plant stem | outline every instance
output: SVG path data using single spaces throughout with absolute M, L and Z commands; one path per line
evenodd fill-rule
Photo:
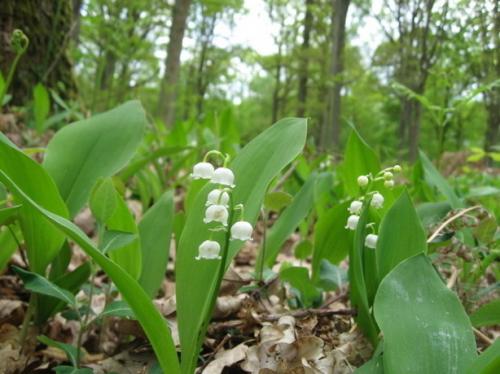
M 28 306 L 22 325 L 19 337 L 19 341 L 23 351 L 25 351 L 25 343 L 27 336 L 29 328 L 30 323 L 33 315 L 36 308 L 36 295 L 32 293 L 30 297 L 29 303 Z
M 82 344 L 83 334 L 87 328 L 92 302 L 93 295 L 94 291 L 95 271 L 93 263 L 92 266 L 92 275 L 90 285 L 88 308 L 88 310 L 85 310 L 83 318 L 80 318 L 80 327 L 77 339 L 77 344 L 76 349 L 77 347 L 76 358 L 76 366 L 78 369 L 80 365 L 81 355 L 81 348 Z
M 262 282 L 263 280 L 263 275 L 265 258 L 267 239 L 267 222 L 266 213 L 263 207 L 261 210 L 262 221 L 263 223 L 263 228 L 262 247 L 260 255 L 260 259 L 258 267 L 257 275 L 256 279 L 258 283 Z

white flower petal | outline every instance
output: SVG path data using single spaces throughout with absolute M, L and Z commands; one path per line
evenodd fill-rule
M 238 221 L 233 224 L 231 228 L 231 239 L 234 240 L 243 240 L 241 241 L 251 240 L 252 238 L 253 227 L 252 226 L 249 222 L 243 221 Z
M 229 169 L 228 168 L 220 167 L 215 170 L 211 179 L 212 183 L 220 184 L 225 186 L 234 187 L 234 176 L 233 172 Z
M 210 179 L 212 178 L 214 173 L 214 169 L 213 165 L 207 162 L 201 162 L 196 164 L 195 164 L 193 168 L 192 178 L 195 179 Z

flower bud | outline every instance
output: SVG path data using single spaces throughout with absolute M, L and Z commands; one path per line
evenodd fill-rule
M 359 220 L 359 216 L 357 215 L 350 215 L 348 218 L 347 223 L 345 227 L 347 229 L 355 231 L 357 226 Z
M 253 227 L 252 226 L 249 222 L 243 221 L 238 221 L 233 224 L 230 231 L 231 231 L 231 239 L 234 240 L 243 240 L 241 241 L 251 240 L 252 238 Z
M 378 209 L 382 207 L 384 202 L 384 196 L 379 193 L 375 193 L 372 198 L 371 202 L 371 206 L 374 208 Z
M 392 188 L 394 185 L 394 181 L 392 180 L 387 180 L 384 182 L 384 186 L 387 188 Z
M 229 214 L 227 209 L 225 206 L 221 205 L 210 205 L 206 210 L 205 214 L 204 223 L 217 222 L 221 223 L 225 226 L 227 226 L 227 222 Z
M 390 172 L 384 172 L 384 176 L 383 174 L 384 180 L 388 181 L 393 179 L 393 174 Z
M 365 239 L 365 246 L 372 249 L 375 249 L 377 244 L 378 238 L 378 236 L 374 234 L 368 234 Z
M 397 166 L 396 164 L 393 168 L 394 172 L 398 173 L 402 171 L 402 170 L 401 166 L 397 164 Z
M 214 173 L 214 169 L 213 165 L 207 162 L 200 162 L 196 164 L 195 164 L 193 168 L 192 178 L 195 179 L 210 179 L 213 177 Z
M 229 199 L 229 194 L 225 191 L 221 189 L 214 189 L 208 194 L 207 199 L 206 206 L 215 205 L 222 205 L 227 208 L 228 207 Z
M 369 181 L 368 177 L 364 175 L 362 175 L 357 178 L 357 182 L 360 187 L 364 187 L 368 185 Z
M 234 184 L 234 176 L 233 172 L 229 169 L 228 168 L 220 167 L 215 170 L 211 179 L 212 183 L 215 183 L 228 186 L 232 188 L 232 187 L 236 186 Z
M 363 204 L 361 201 L 355 200 L 353 201 L 352 201 L 348 210 L 351 214 L 359 214 L 361 211 Z
M 198 256 L 194 258 L 197 260 L 204 259 L 222 259 L 219 255 L 221 249 L 219 243 L 215 241 L 209 240 L 204 240 L 206 241 L 202 242 L 198 249 L 199 251 Z

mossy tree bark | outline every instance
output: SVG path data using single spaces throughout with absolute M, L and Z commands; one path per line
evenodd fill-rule
M 76 91 L 76 86 L 72 74 L 72 65 L 67 53 L 68 47 L 71 40 L 73 25 L 73 15 L 72 2 L 64 0 L 2 0 L 0 15 L 0 69 L 5 77 L 15 56 L 10 44 L 11 35 L 13 30 L 20 29 L 27 35 L 30 41 L 28 49 L 18 65 L 9 92 L 12 96 L 11 103 L 17 105 L 24 105 L 31 99 L 33 87 L 38 83 L 42 83 L 48 88 L 56 90 L 60 96 L 66 99 L 73 97 Z

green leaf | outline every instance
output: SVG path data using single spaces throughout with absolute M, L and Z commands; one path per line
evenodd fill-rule
M 57 132 L 47 147 L 44 163 L 44 167 L 54 179 L 64 200 L 65 200 L 72 217 L 76 215 L 86 202 L 93 187 L 98 178 L 112 176 L 127 164 L 134 154 L 142 139 L 146 121 L 143 109 L 138 101 L 130 101 L 112 110 L 72 124 Z
M 54 297 L 72 306 L 77 305 L 73 294 L 66 290 L 61 288 L 38 274 L 24 270 L 16 266 L 12 266 L 13 270 L 18 274 L 23 281 L 25 288 L 35 293 Z
M 464 206 L 463 202 L 459 198 L 443 176 L 442 176 L 429 159 L 422 151 L 419 152 L 420 159 L 424 172 L 426 181 L 433 186 L 439 190 L 448 200 L 453 209 L 463 208 Z
M 500 299 L 496 299 L 486 304 L 481 306 L 478 310 L 471 314 L 470 319 L 474 327 L 490 326 L 493 325 L 500 324 Z
M 384 374 L 383 359 L 382 350 L 383 352 L 383 341 L 378 346 L 371 359 L 361 366 L 354 371 L 354 374 Z
M 12 256 L 18 247 L 17 243 L 10 231 L 6 229 L 2 229 L 0 232 L 0 271 L 2 271 L 10 260 Z M 10 227 L 18 227 L 17 225 Z M 19 231 L 18 229 L 14 231 Z
M 164 279 L 167 266 L 172 235 L 174 216 L 174 212 L 173 191 L 166 191 L 160 198 L 146 213 L 139 224 L 139 230 L 141 243 L 142 257 L 142 270 L 139 282 L 149 296 L 155 297 Z
M 49 95 L 45 87 L 39 82 L 33 89 L 33 96 L 34 102 L 33 107 L 33 111 L 35 122 L 35 127 L 39 134 L 44 130 L 44 124 L 46 120 L 50 110 L 50 100 Z
M 264 202 L 264 206 L 266 210 L 274 211 L 278 212 L 289 205 L 293 201 L 293 196 L 286 192 L 282 191 L 274 191 L 266 194 Z
M 82 285 L 87 281 L 91 273 L 91 267 L 90 262 L 86 262 L 72 271 L 62 275 L 56 279 L 52 280 L 53 284 L 63 289 L 69 291 L 73 296 L 80 290 Z M 36 320 L 37 324 L 41 324 L 47 321 L 48 318 L 60 311 L 66 306 L 66 302 L 60 300 L 50 296 L 42 295 L 37 298 Z
M 309 240 L 303 240 L 295 246 L 294 251 L 294 255 L 297 259 L 301 260 L 305 260 L 306 259 L 312 254 L 313 246 L 312 242 Z
M 124 300 L 114 301 L 107 305 L 103 312 L 97 318 L 103 318 L 112 316 L 116 317 L 120 317 L 135 318 L 135 315 L 129 305 Z
M 61 365 L 53 368 L 56 374 L 92 374 L 94 373 L 92 369 L 88 368 L 78 368 L 71 366 Z
M 0 226 L 3 225 L 7 225 L 13 222 L 17 217 L 18 212 L 21 206 L 22 205 L 15 205 L 15 206 L 4 208 L 0 208 Z
M 142 268 L 142 256 L 138 234 L 138 230 L 135 219 L 123 198 L 117 192 L 115 195 L 116 207 L 111 217 L 106 222 L 107 230 L 114 232 L 122 232 L 122 234 L 114 237 L 112 241 L 108 243 L 110 247 L 114 249 L 108 253 L 110 258 L 128 272 L 135 280 L 139 278 Z M 133 239 L 130 234 L 135 235 Z
M 378 328 L 372 315 L 371 310 L 371 305 L 369 299 L 367 283 L 365 277 L 365 268 L 366 262 L 364 259 L 366 255 L 365 251 L 371 251 L 370 249 L 366 249 L 364 243 L 369 230 L 365 227 L 368 224 L 369 208 L 365 206 L 360 216 L 353 240 L 353 245 L 350 250 L 349 258 L 350 262 L 348 272 L 351 290 L 350 297 L 352 306 L 357 309 L 357 315 L 355 320 L 368 339 L 375 345 L 377 344 Z
M 457 296 L 446 287 L 428 258 L 421 254 L 406 260 L 393 269 L 381 282 L 375 299 L 374 308 L 375 317 L 384 335 L 384 370 L 385 374 L 398 373 L 463 373 L 476 357 L 476 343 L 470 322 Z
M 296 229 L 300 223 L 308 214 L 312 208 L 314 203 L 314 189 L 317 179 L 317 174 L 312 174 L 294 198 L 292 203 L 286 208 L 275 222 L 267 234 L 265 254 L 265 263 L 271 268 L 283 244 L 287 239 Z M 262 252 L 259 255 L 260 258 Z
M 326 291 L 332 291 L 342 286 L 346 282 L 347 278 L 347 274 L 345 270 L 336 266 L 325 259 L 322 259 L 320 263 L 319 276 L 318 283 L 317 281 L 319 287 Z
M 349 214 L 348 209 L 350 202 L 340 204 L 336 205 L 328 210 L 320 217 L 316 223 L 314 233 L 314 248 L 312 264 L 313 272 L 313 280 L 318 278 L 321 260 L 325 259 L 334 264 L 337 264 L 346 257 L 352 245 L 352 240 L 349 232 L 345 227 Z
M 214 188 L 212 183 L 202 189 L 189 209 L 182 235 L 179 242 L 176 261 L 176 288 L 179 329 L 182 350 L 183 372 L 189 373 L 194 370 L 200 347 L 206 331 L 206 324 L 211 314 L 211 299 L 216 290 L 219 261 L 197 261 L 198 246 L 209 237 L 208 226 L 203 224 L 206 198 L 210 190 Z M 300 153 L 305 143 L 307 128 L 306 120 L 289 118 L 281 120 L 254 139 L 238 154 L 230 166 L 235 175 L 235 187 L 232 195 L 234 204 L 243 203 L 245 207 L 245 219 L 254 225 L 259 213 L 268 186 L 275 176 Z M 229 247 L 226 268 L 243 244 L 238 241 L 232 241 Z M 224 236 L 222 233 L 216 233 L 213 238 L 221 243 Z
M 91 241 L 78 227 L 68 220 L 43 208 L 35 202 L 20 188 L 14 182 L 6 173 L 0 170 L 0 181 L 25 204 L 44 216 L 56 227 L 69 237 L 97 263 L 107 274 L 121 293 L 132 309 L 150 342 L 164 371 L 169 373 L 180 374 L 176 350 L 167 324 L 138 282 L 119 266 L 100 252 Z
M 91 212 L 96 219 L 101 225 L 106 223 L 111 217 L 115 211 L 117 206 L 116 197 L 116 191 L 111 178 L 105 178 L 98 181 L 91 192 L 89 204 Z
M 68 359 L 72 364 L 72 365 L 76 367 L 77 365 L 77 358 L 78 352 L 77 348 L 69 344 L 67 344 L 51 339 L 46 336 L 42 335 L 43 336 L 38 336 L 37 339 L 44 344 L 48 346 L 54 347 L 59 349 L 66 353 Z
M 138 234 L 134 233 L 119 231 L 105 231 L 103 235 L 101 246 L 101 251 L 106 254 L 115 250 L 120 249 L 130 244 L 138 239 Z
M 313 283 L 309 277 L 308 269 L 304 267 L 289 267 L 279 272 L 280 279 L 285 282 L 288 282 L 298 293 L 298 297 L 302 307 L 311 307 L 317 303 L 321 298 L 321 290 L 316 287 Z
M 376 250 L 376 258 L 378 278 L 380 280 L 402 261 L 419 253 L 427 253 L 426 235 L 411 201 L 407 191 L 404 191 L 390 209 L 384 217 L 381 223 L 379 231 L 379 237 Z
M 452 208 L 450 204 L 446 201 L 444 202 L 440 202 L 434 203 L 432 202 L 419 204 L 416 208 L 417 214 L 424 227 L 428 227 L 437 223 L 441 221 Z
M 496 374 L 500 372 L 500 339 L 496 339 L 494 343 L 489 347 L 481 354 L 476 359 L 467 369 L 465 373 L 468 374 Z
M 354 127 L 349 137 L 344 154 L 344 159 L 340 167 L 340 173 L 344 187 L 348 195 L 355 197 L 359 195 L 360 189 L 357 183 L 357 178 L 361 175 L 366 175 L 370 173 L 374 175 L 380 170 L 380 166 L 378 158 L 375 153 L 361 137 Z
M 31 196 L 33 200 L 45 208 L 67 218 L 67 209 L 52 179 L 41 166 L 14 146 L 4 135 L 0 133 L 0 170 L 10 176 L 14 183 L 24 190 Z M 26 244 L 29 263 L 32 270 L 40 274 L 44 272 L 47 266 L 57 254 L 64 240 L 64 236 L 56 229 L 37 211 L 28 205 L 24 205 L 19 208 L 18 214 L 20 225 Z

